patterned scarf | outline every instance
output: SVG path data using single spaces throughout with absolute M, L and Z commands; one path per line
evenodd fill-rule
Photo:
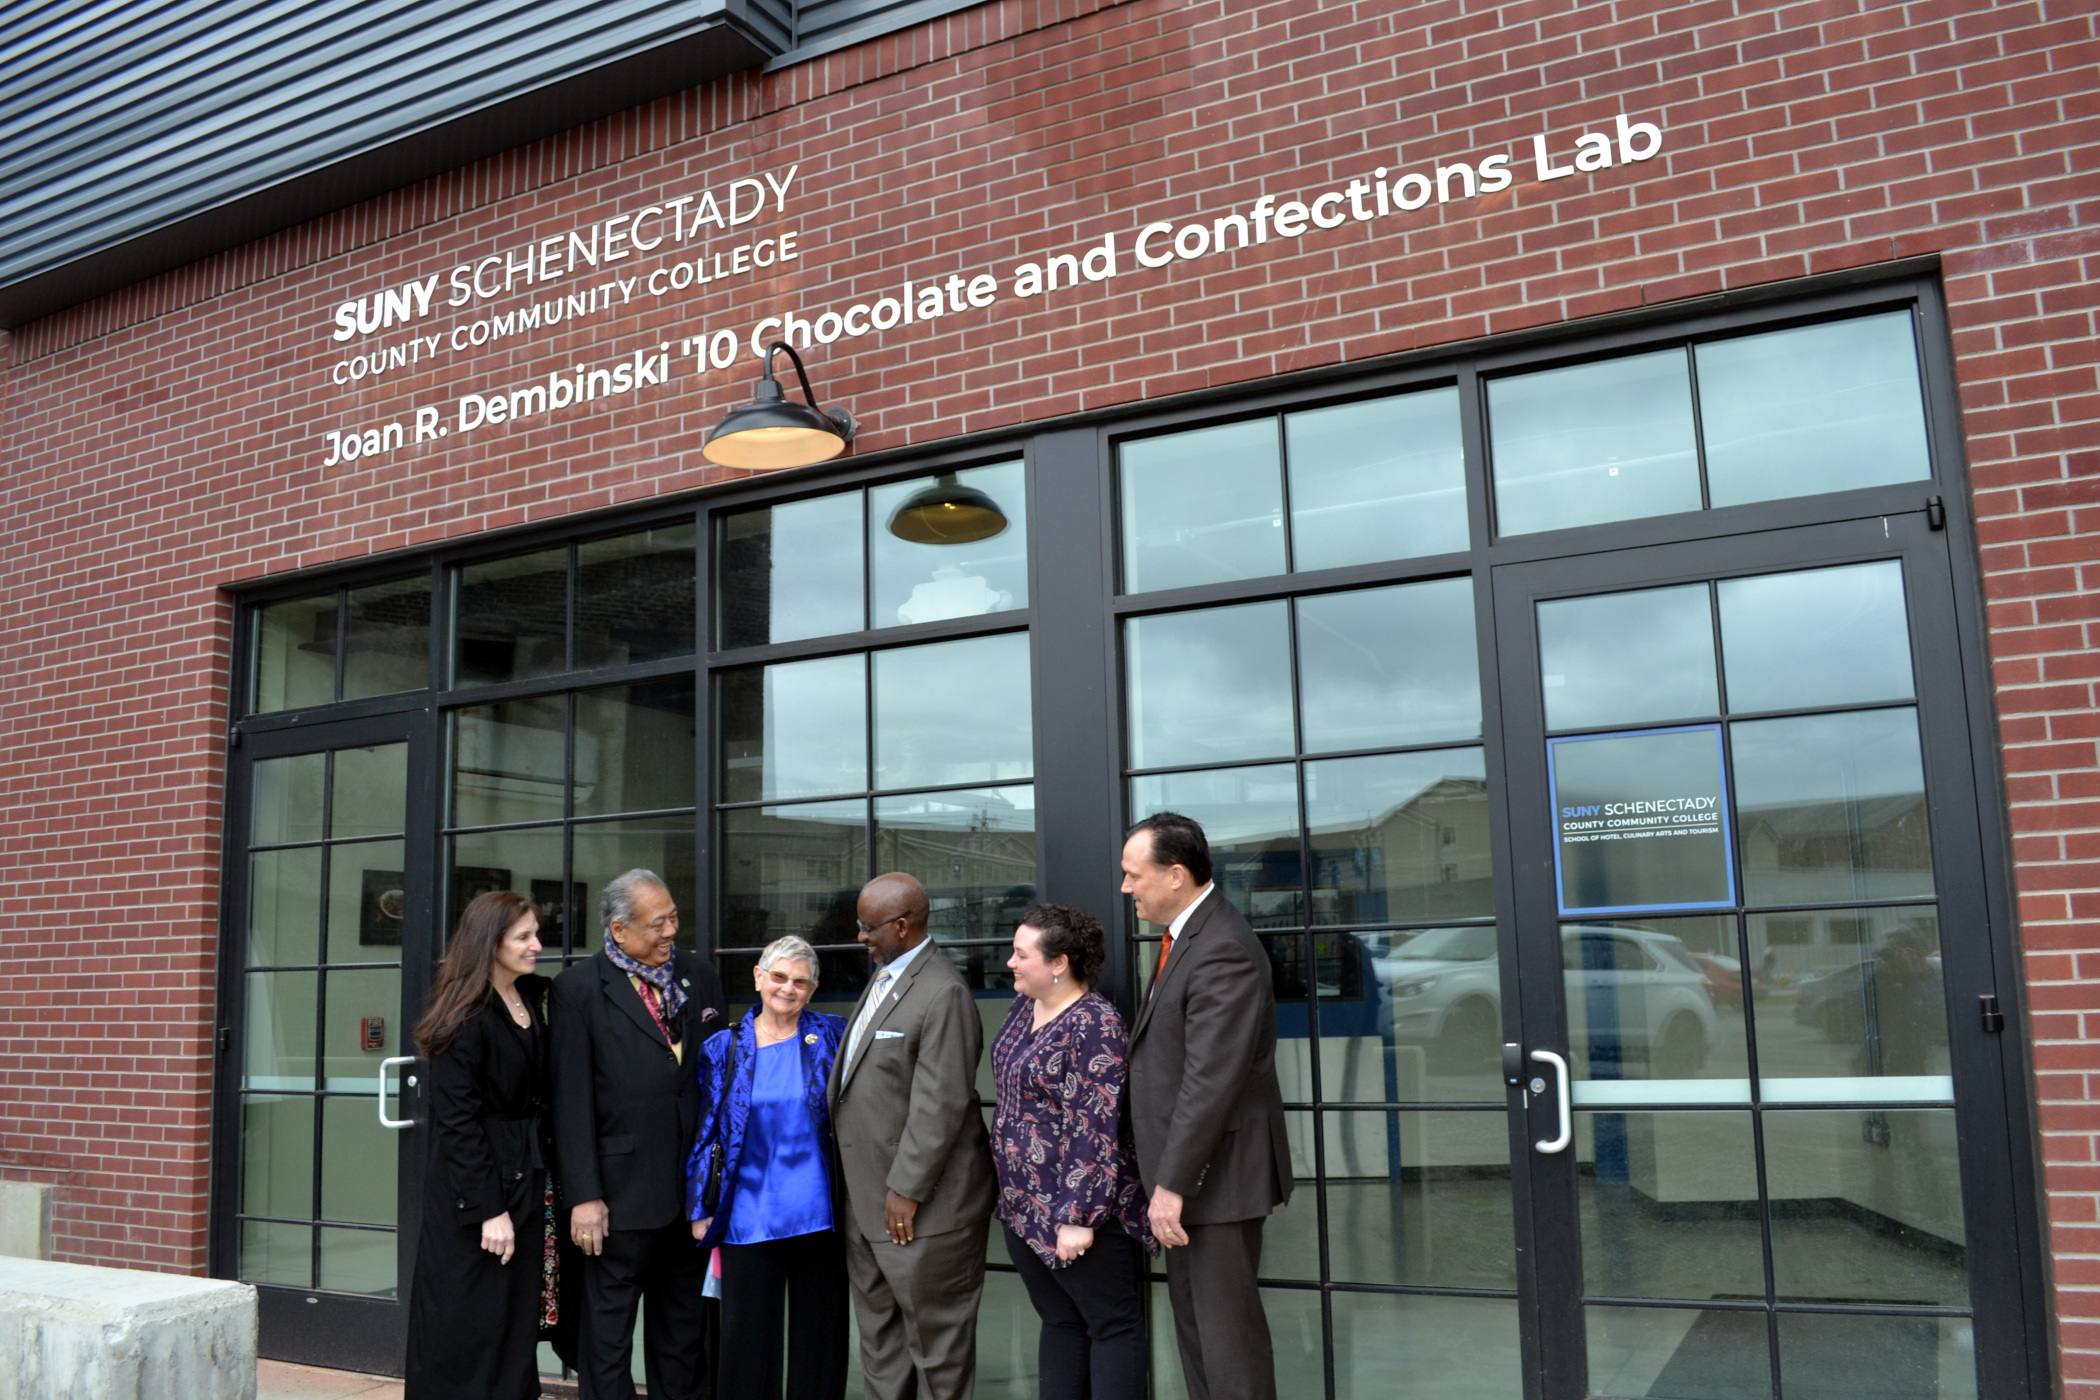
M 613 964 L 629 975 L 640 978 L 656 990 L 662 1006 L 663 1018 L 667 1025 L 676 1025 L 687 999 L 687 994 L 674 975 L 675 955 L 660 966 L 647 966 L 627 955 L 607 927 L 604 936 L 604 951 Z

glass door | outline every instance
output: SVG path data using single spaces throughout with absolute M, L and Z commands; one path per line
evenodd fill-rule
M 247 735 L 230 757 L 227 940 L 222 973 L 215 1246 L 229 1273 L 259 1286 L 263 1354 L 373 1372 L 399 1372 L 404 1338 L 403 1295 L 410 1268 L 425 1133 L 417 1128 L 416 1064 L 407 1038 L 432 961 L 430 841 L 409 838 L 428 824 L 428 717 L 413 714 Z
M 1515 878 L 1522 1040 L 1511 1047 L 1527 1124 L 1543 1394 L 1704 1400 L 1857 1396 L 1942 1400 L 1978 1395 L 1980 1375 L 2019 1393 L 2021 1331 L 2014 1275 L 2001 1035 L 1982 1012 L 1997 989 L 1979 829 L 1946 539 L 1918 514 L 1500 568 L 1494 578 Z

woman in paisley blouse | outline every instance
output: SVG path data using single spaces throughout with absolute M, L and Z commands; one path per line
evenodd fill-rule
M 1018 994 L 992 1047 L 997 1106 L 992 1142 L 1000 1189 L 996 1214 L 1003 1224 L 1006 1246 L 1042 1322 L 1039 1350 L 1040 1400 L 1143 1400 L 1148 1353 L 1137 1282 L 1138 1248 L 1150 1246 L 1134 1154 L 1122 1129 L 1127 1035 L 1120 1013 L 1093 988 L 1106 955 L 1103 929 L 1093 917 L 1068 905 L 1045 904 L 1028 913 L 1016 932 L 1009 966 Z

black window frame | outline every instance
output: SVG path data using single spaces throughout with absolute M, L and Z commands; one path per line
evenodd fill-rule
M 696 942 L 711 954 L 719 918 L 717 797 L 721 747 L 715 677 L 721 669 L 1026 629 L 1033 668 L 1038 882 L 1042 895 L 1110 912 L 1111 956 L 1103 990 L 1127 1005 L 1135 983 L 1135 924 L 1115 873 L 1127 811 L 1121 628 L 1126 617 L 1461 576 L 1474 579 L 1485 734 L 1504 732 L 1495 676 L 1493 571 L 1498 567 L 1753 535 L 1827 521 L 1929 512 L 1943 522 L 1953 560 L 1951 620 L 1968 718 L 1995 991 L 2015 1032 L 2004 1039 L 2002 1059 L 2015 1195 L 1999 1212 L 2015 1272 L 1999 1285 L 2017 1292 L 2022 1366 L 1982 1373 L 1983 1396 L 2044 1395 L 2054 1367 L 2038 1130 L 2014 899 L 2009 824 L 1988 660 L 1982 583 L 1948 320 L 1935 259 L 1800 279 L 1135 404 L 698 489 L 638 506 L 615 508 L 232 588 L 231 738 L 322 722 L 420 710 L 442 735 L 446 714 L 465 705 L 690 672 L 696 676 L 696 905 L 707 913 Z M 1898 307 L 1913 310 L 1933 475 L 1925 480 L 1502 537 L 1493 534 L 1484 378 Z M 1120 441 L 1450 384 L 1460 390 L 1469 548 L 1452 553 L 1128 595 L 1121 592 L 1116 450 Z M 431 677 L 446 674 L 452 568 L 681 518 L 696 521 L 696 652 L 690 657 L 498 685 L 412 691 L 296 711 L 246 714 L 254 605 L 429 571 L 432 586 Z M 727 652 L 713 651 L 715 520 L 721 514 L 1020 457 L 1027 464 L 1029 607 L 978 618 L 884 628 Z M 1507 811 L 1495 817 L 1497 926 L 1511 955 L 1514 898 Z M 1509 778 L 1495 737 L 1485 739 L 1490 791 L 1507 794 Z M 241 945 L 222 896 L 222 986 Z M 1527 1391 L 1539 1386 L 1537 1340 L 1526 1327 Z M 232 889 L 238 841 L 226 840 L 225 888 Z M 1327 1293 L 1406 1289 L 1325 1283 Z M 232 1261 L 214 1256 L 213 1272 L 230 1275 Z M 1519 1237 L 1532 1226 L 1519 1197 Z

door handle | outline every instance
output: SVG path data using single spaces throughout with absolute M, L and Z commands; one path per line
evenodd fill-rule
M 386 1072 L 398 1064 L 414 1064 L 417 1056 L 386 1056 L 380 1063 L 380 1127 L 390 1127 L 396 1131 L 405 1127 L 416 1127 L 416 1119 L 387 1119 L 386 1114 Z
M 1552 1139 L 1541 1139 L 1534 1143 L 1535 1150 L 1543 1154 L 1559 1153 L 1567 1148 L 1572 1138 L 1572 1125 L 1569 1068 L 1561 1054 L 1545 1050 L 1532 1050 L 1529 1057 L 1534 1061 L 1550 1064 L 1555 1068 L 1557 1075 L 1558 1136 Z

